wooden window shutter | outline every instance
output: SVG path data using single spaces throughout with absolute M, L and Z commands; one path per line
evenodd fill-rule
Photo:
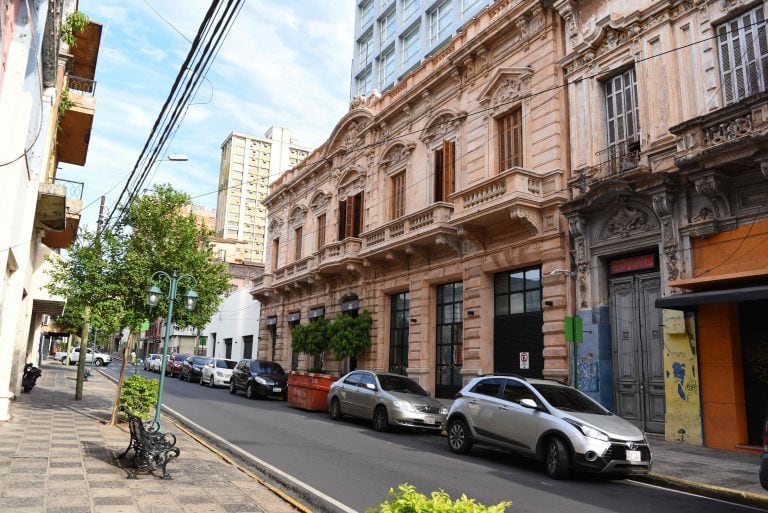
M 448 201 L 450 196 L 455 190 L 455 141 L 443 141 L 442 162 L 442 167 L 443 173 L 442 180 L 443 184 L 442 187 L 444 194 L 443 201 Z
M 443 165 L 443 150 L 441 149 L 434 150 L 433 154 L 434 164 L 434 200 L 435 202 L 444 200 Z
M 356 196 L 352 196 L 347 199 L 345 222 L 344 237 L 352 237 L 354 233 L 355 218 L 356 204 Z
M 339 201 L 338 231 L 338 240 L 343 240 L 345 237 L 346 223 L 347 201 Z
M 362 231 L 363 222 L 363 212 L 364 194 L 362 191 L 354 197 L 354 208 L 352 232 L 351 236 L 358 237 Z

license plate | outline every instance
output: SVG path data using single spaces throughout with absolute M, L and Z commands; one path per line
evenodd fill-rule
M 273 390 L 274 393 L 277 393 L 282 391 L 281 387 L 274 387 Z
M 424 423 L 430 425 L 434 425 L 435 423 L 435 421 L 434 417 L 430 416 L 426 416 L 424 419 Z
M 641 462 L 641 452 L 636 450 L 627 450 L 626 453 L 626 460 L 632 463 L 637 463 Z

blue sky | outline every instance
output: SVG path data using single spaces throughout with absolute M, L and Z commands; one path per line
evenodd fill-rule
M 221 144 L 232 130 L 260 137 L 273 125 L 287 127 L 300 144 L 314 148 L 323 142 L 349 105 L 349 85 L 354 19 L 354 0 L 247 0 L 207 77 L 165 154 L 187 154 L 188 162 L 158 162 L 150 176 L 152 183 L 169 183 L 191 195 L 194 203 L 215 208 Z M 62 165 L 57 177 L 84 182 L 82 225 L 95 229 L 100 195 L 106 194 L 108 210 L 113 206 L 141 150 L 191 44 L 150 9 L 149 4 L 191 41 L 210 3 L 201 0 L 79 0 L 79 10 L 104 26 L 96 75 L 96 109 L 86 166 Z

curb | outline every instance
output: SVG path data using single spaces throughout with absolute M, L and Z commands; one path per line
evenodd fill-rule
M 668 475 L 655 473 L 652 472 L 644 476 L 632 476 L 630 479 L 634 481 L 658 486 L 698 495 L 706 497 L 763 509 L 768 509 L 768 496 L 765 496 L 752 493 L 684 479 Z
M 190 430 L 194 433 L 187 433 L 194 441 L 222 457 L 220 450 L 227 451 L 246 461 L 265 477 L 277 484 L 280 488 L 295 493 L 318 512 L 333 513 L 358 513 L 357 511 L 336 500 L 294 477 L 249 453 L 236 445 L 195 423 L 166 405 L 162 405 L 163 412 L 177 422 L 176 426 L 184 431 Z M 251 477 L 256 479 L 299 511 L 304 510 L 298 505 L 293 503 L 294 499 L 289 500 L 282 496 L 284 492 L 252 475 Z M 114 383 L 118 382 L 115 378 L 99 369 L 100 374 Z M 251 474 L 235 462 L 229 462 L 248 474 Z

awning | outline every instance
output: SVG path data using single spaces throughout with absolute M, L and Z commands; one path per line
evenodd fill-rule
M 687 293 L 663 297 L 656 300 L 655 303 L 656 308 L 680 310 L 692 310 L 696 305 L 726 303 L 734 303 L 759 300 L 768 299 L 768 285 L 757 286 Z
M 341 306 L 341 310 L 345 312 L 359 309 L 359 300 L 355 299 L 350 301 L 343 302 Z
M 299 321 L 301 317 L 301 313 L 299 312 L 295 312 L 293 313 L 289 313 L 287 318 L 288 322 L 295 322 Z
M 308 316 L 309 319 L 315 319 L 313 318 L 323 317 L 325 314 L 325 308 L 321 307 L 322 308 L 318 308 L 310 310 Z
M 266 325 L 269 326 L 276 325 L 277 323 L 277 317 L 275 316 L 269 316 L 266 321 Z

